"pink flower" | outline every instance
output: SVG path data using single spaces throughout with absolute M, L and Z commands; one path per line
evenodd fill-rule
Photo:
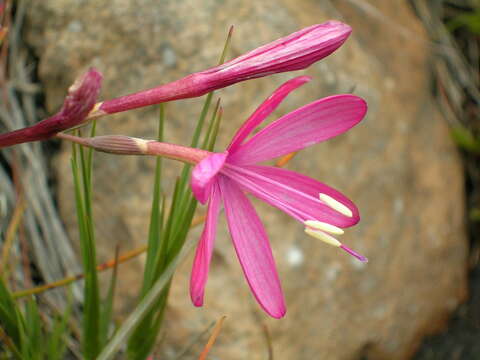
M 204 158 L 195 167 L 192 173 L 191 186 L 195 197 L 202 203 L 208 203 L 206 223 L 196 251 L 191 278 L 190 292 L 193 304 L 200 307 L 203 303 L 204 291 L 214 244 L 218 217 L 223 202 L 229 229 L 237 255 L 249 285 L 257 301 L 268 314 L 275 318 L 282 318 L 286 311 L 283 294 L 266 232 L 252 205 L 244 193 L 248 193 L 283 211 L 304 225 L 306 233 L 343 249 L 363 262 L 368 260 L 340 243 L 333 235 L 343 233 L 342 228 L 351 227 L 359 221 L 359 214 L 355 205 L 341 193 L 328 186 L 306 176 L 289 170 L 257 164 L 307 147 L 343 133 L 361 121 L 367 110 L 366 102 L 355 95 L 337 95 L 318 100 L 294 111 L 273 122 L 246 141 L 247 136 L 266 118 L 291 91 L 311 79 L 304 76 L 287 81 L 269 97 L 239 129 L 225 152 L 199 155 Z
M 197 306 L 203 305 L 204 292 L 216 234 L 218 216 L 223 202 L 230 232 L 237 255 L 248 283 L 257 301 L 268 314 L 276 318 L 282 318 L 286 312 L 284 299 L 267 235 L 263 226 L 245 193 L 250 194 L 283 211 L 304 225 L 306 233 L 331 245 L 341 248 L 361 261 L 367 262 L 366 258 L 345 246 L 332 235 L 343 235 L 343 228 L 355 225 L 359 220 L 359 214 L 355 205 L 341 193 L 326 185 L 304 175 L 284 169 L 262 165 L 258 163 L 300 150 L 343 133 L 361 121 L 367 110 L 366 102 L 357 96 L 347 94 L 327 97 L 313 102 L 294 111 L 271 123 L 249 139 L 247 138 L 290 92 L 309 81 L 310 77 L 302 76 L 288 81 L 276 90 L 250 117 L 237 132 L 225 152 L 219 153 L 172 144 L 123 136 L 111 135 L 88 138 L 81 138 L 61 133 L 61 137 L 101 151 L 118 154 L 161 156 L 194 164 L 191 180 L 191 188 L 198 201 L 208 205 L 206 221 L 196 252 L 191 277 L 190 290 L 192 302 Z
M 276 73 L 305 69 L 313 63 L 329 55 L 342 45 L 351 33 L 351 27 L 338 21 L 329 21 L 322 24 L 313 25 L 258 48 L 223 64 L 207 70 L 191 74 L 179 80 L 150 89 L 103 102 L 91 116 L 99 116 L 137 108 L 163 102 L 200 96 L 206 93 L 243 81 Z

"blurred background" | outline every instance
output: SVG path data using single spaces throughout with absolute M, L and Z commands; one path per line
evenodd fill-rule
M 365 120 L 346 134 L 301 152 L 286 167 L 308 175 L 341 190 L 359 206 L 362 221 L 344 235 L 344 242 L 369 258 L 366 266 L 304 235 L 303 228 L 284 214 L 258 202 L 254 202 L 270 236 L 289 310 L 283 320 L 272 320 L 263 314 L 251 296 L 230 242 L 225 223 L 222 218 L 203 308 L 194 308 L 189 301 L 188 286 L 191 258 L 176 273 L 166 317 L 165 334 L 157 351 L 158 359 L 195 359 L 206 341 L 199 341 L 206 327 L 223 315 L 228 316 L 210 359 L 480 359 L 480 277 L 478 237 L 479 209 L 479 103 L 480 3 L 475 0 L 440 1 L 322 0 L 224 0 L 16 0 L 5 16 L 9 29 L 9 54 L 1 53 L 0 82 L 2 89 L 1 132 L 33 123 L 58 110 L 70 83 L 90 66 L 98 68 L 105 76 L 100 98 L 107 99 L 159 85 L 215 65 L 230 24 L 235 27 L 228 59 L 309 25 L 335 19 L 348 23 L 354 32 L 340 50 L 302 72 L 282 74 L 238 84 L 215 93 L 223 100 L 224 116 L 217 149 L 224 148 L 237 128 L 277 86 L 296 75 L 309 74 L 314 80 L 289 96 L 274 114 L 273 119 L 323 96 L 351 92 L 366 99 L 370 108 Z M 13 248 L 21 270 L 12 275 L 18 289 L 46 283 L 81 272 L 69 158 L 71 146 L 56 141 L 18 146 L 1 152 L 0 209 L 3 241 L 14 220 L 19 229 Z M 113 258 L 117 244 L 124 252 L 146 243 L 155 158 L 94 155 L 94 212 L 96 219 L 99 263 Z M 159 108 L 151 107 L 100 119 L 97 134 L 120 134 L 154 139 Z M 202 103 L 198 98 L 167 104 L 165 141 L 187 145 Z M 117 318 L 125 317 L 134 304 L 144 259 L 138 257 L 119 267 Z M 165 193 L 169 194 L 180 167 L 175 162 L 165 162 Z M 63 294 L 53 291 L 40 296 L 48 307 L 65 301 Z M 189 236 L 199 237 L 201 229 L 194 229 Z

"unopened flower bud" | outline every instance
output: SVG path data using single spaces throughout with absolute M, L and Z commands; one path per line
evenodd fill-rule
M 93 148 L 98 151 L 109 153 L 127 155 L 142 155 L 146 153 L 147 149 L 147 145 L 148 141 L 146 140 L 120 135 L 107 135 L 105 136 L 97 136 L 89 139 L 89 145 Z
M 29 127 L 24 128 L 0 135 L 0 148 L 21 143 L 48 139 L 61 131 L 75 127 L 82 123 L 90 112 L 95 106 L 101 85 L 102 75 L 96 70 L 92 68 L 76 80 L 69 90 L 62 107 L 58 113 Z

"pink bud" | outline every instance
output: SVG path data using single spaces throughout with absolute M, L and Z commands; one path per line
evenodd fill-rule
M 109 114 L 173 100 L 200 96 L 211 91 L 225 87 L 235 83 L 276 73 L 305 69 L 313 63 L 327 56 L 340 47 L 351 33 L 351 27 L 338 21 L 329 21 L 324 23 L 311 26 L 249 52 L 228 62 L 210 69 L 187 76 L 179 80 L 150 89 L 103 102 L 99 109 L 105 113 Z
M 92 68 L 76 80 L 72 86 L 68 89 L 68 94 L 65 99 L 62 107 L 59 112 L 51 117 L 39 122 L 34 125 L 0 135 L 0 148 L 21 143 L 47 139 L 62 131 L 76 126 L 82 123 L 95 105 L 100 89 L 102 79 L 102 75 L 96 70 Z

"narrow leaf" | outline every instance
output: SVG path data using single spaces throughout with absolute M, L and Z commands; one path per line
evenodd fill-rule
M 181 253 L 175 257 L 155 283 L 151 289 L 141 301 L 118 330 L 114 336 L 100 354 L 96 360 L 106 360 L 114 358 L 114 357 L 120 348 L 125 342 L 145 316 L 152 310 L 157 303 L 165 288 L 168 284 L 175 270 L 180 263 L 184 261 L 196 243 L 196 238 L 186 243 Z

